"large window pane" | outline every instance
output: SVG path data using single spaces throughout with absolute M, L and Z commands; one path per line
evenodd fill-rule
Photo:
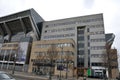
M 79 51 L 78 52 L 79 55 L 84 55 L 84 50 L 81 50 Z
M 79 36 L 78 39 L 78 41 L 84 41 L 84 36 Z
M 78 30 L 78 34 L 84 34 L 84 30 Z
M 84 43 L 79 43 L 78 46 L 80 48 L 84 48 Z

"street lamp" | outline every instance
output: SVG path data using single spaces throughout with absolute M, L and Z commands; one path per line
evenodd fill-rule
M 14 58 L 13 65 L 12 74 L 14 74 L 15 67 L 16 61 L 16 55 L 17 57 L 16 53 L 14 54 Z

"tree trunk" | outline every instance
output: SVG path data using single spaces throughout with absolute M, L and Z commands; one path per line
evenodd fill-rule
M 66 71 L 66 78 L 67 80 L 68 72 L 68 62 L 67 60 Z
M 52 73 L 51 73 L 53 62 L 52 64 L 52 60 L 50 60 L 50 69 L 49 76 L 49 80 L 52 80 Z

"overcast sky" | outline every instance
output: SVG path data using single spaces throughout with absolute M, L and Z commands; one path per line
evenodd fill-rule
M 103 13 L 104 17 L 105 33 L 114 33 L 116 37 L 114 43 L 113 42 L 113 47 L 117 48 L 120 54 L 120 51 L 120 19 L 120 0 L 0 0 L 0 17 L 14 13 L 22 11 L 30 8 L 34 8 L 44 20 L 48 21 L 51 20 L 61 19 L 65 18 L 81 16 L 86 15 L 101 13 Z

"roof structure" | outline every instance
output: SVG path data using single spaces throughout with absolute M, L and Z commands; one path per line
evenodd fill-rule
M 112 45 L 115 37 L 116 36 L 112 33 L 108 33 L 110 34 L 105 34 L 106 43 L 110 46 Z
M 15 35 L 20 32 L 24 32 L 24 34 L 26 34 L 30 32 L 31 31 L 33 31 L 36 37 L 36 39 L 40 39 L 40 28 L 41 30 L 42 26 L 40 26 L 44 20 L 42 18 L 34 9 L 31 9 L 27 10 L 16 13 L 2 17 L 0 17 L 0 35 L 4 36 L 3 37 L 7 35 L 11 36 L 10 37 L 14 35 Z

